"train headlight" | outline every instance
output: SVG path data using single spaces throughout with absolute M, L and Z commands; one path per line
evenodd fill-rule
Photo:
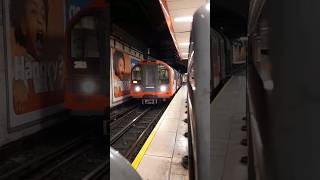
M 83 92 L 88 93 L 92 93 L 94 92 L 96 88 L 96 84 L 91 80 L 87 80 L 83 82 L 81 88 Z
M 160 88 L 160 90 L 161 92 L 165 92 L 167 89 L 165 85 L 161 85 Z
M 134 92 L 140 92 L 141 91 L 141 87 L 139 86 L 135 86 L 134 90 L 136 91 Z

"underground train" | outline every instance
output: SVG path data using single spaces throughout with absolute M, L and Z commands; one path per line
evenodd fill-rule
M 210 62 L 211 70 L 211 75 L 210 84 L 210 88 L 212 92 L 211 94 L 211 98 L 212 100 L 214 96 L 218 92 L 217 89 L 219 85 L 223 85 L 226 80 L 231 76 L 232 70 L 232 63 L 233 59 L 232 46 L 231 41 L 222 33 L 215 30 L 211 28 L 210 32 L 211 48 L 211 64 Z
M 171 67 L 167 64 L 159 60 L 144 60 L 139 62 L 132 68 L 131 72 L 130 95 L 134 98 L 141 99 L 141 104 L 157 104 L 158 101 L 164 101 L 172 98 L 181 86 L 182 82 L 182 78 L 180 73 Z
M 249 148 L 248 159 L 249 175 L 250 179 L 259 179 L 263 180 L 272 179 L 267 173 L 265 161 L 266 156 L 265 153 L 265 142 L 267 141 L 267 137 L 262 132 L 267 130 L 264 128 L 269 126 L 268 121 L 270 117 L 269 113 L 270 109 L 269 103 L 270 99 L 270 94 L 272 91 L 273 82 L 271 76 L 271 63 L 267 52 L 268 50 L 268 43 L 269 29 L 266 14 L 265 15 L 264 1 L 256 0 L 252 2 L 249 10 L 250 14 L 248 27 L 249 47 L 249 51 L 247 67 L 247 108 L 247 125 L 249 130 L 248 133 L 248 141 Z
M 142 180 L 141 176 L 137 173 L 128 161 L 117 151 L 110 146 L 110 180 Z
M 67 26 L 65 37 L 65 67 L 64 106 L 68 109 L 76 111 L 91 111 L 104 112 L 109 105 L 109 91 L 110 77 L 109 73 L 110 65 L 109 56 L 110 58 L 110 29 L 109 4 L 102 0 L 92 0 L 73 17 L 71 19 Z
M 213 66 L 211 58 L 216 56 L 210 56 L 210 36 L 210 4 L 208 3 L 196 11 L 193 17 L 192 28 L 190 36 L 189 56 L 187 72 L 188 74 L 188 78 L 187 82 L 188 92 L 187 102 L 188 106 L 188 147 L 189 151 L 188 159 L 189 179 L 194 180 L 208 180 L 213 178 L 212 167 L 212 158 L 211 153 L 213 150 L 211 145 L 210 147 L 210 139 L 212 139 L 212 125 L 210 122 L 210 100 L 211 96 L 210 93 L 214 93 L 210 89 L 210 85 L 214 85 L 211 77 L 213 72 L 209 72 Z M 221 48 L 214 49 L 217 53 L 222 53 Z M 215 44 L 220 42 L 216 39 Z M 215 61 L 216 63 L 220 63 L 219 61 Z
M 247 107 L 248 147 L 249 179 L 265 180 L 320 179 L 319 164 L 319 125 L 320 93 L 319 74 L 319 38 L 320 24 L 312 18 L 320 16 L 319 8 L 320 2 L 316 0 L 312 0 L 305 4 L 301 1 L 293 0 L 274 1 L 266 0 L 252 0 L 249 7 L 248 38 L 247 87 Z
M 189 50 L 188 73 L 187 85 L 188 89 L 188 134 L 189 135 L 188 140 L 189 154 L 188 158 L 189 166 L 189 178 L 197 180 L 206 180 L 212 179 L 213 175 L 213 106 L 213 101 L 219 90 L 234 72 L 237 67 L 233 67 L 233 48 L 232 41 L 225 35 L 221 32 L 210 27 L 210 4 L 207 4 L 199 9 L 194 15 L 193 19 Z

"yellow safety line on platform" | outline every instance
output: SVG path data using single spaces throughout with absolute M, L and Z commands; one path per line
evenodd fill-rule
M 137 168 L 145 153 L 150 144 L 154 137 L 157 130 L 158 130 L 160 125 L 160 120 L 152 131 L 151 133 L 144 144 L 135 158 L 131 165 L 135 169 Z
M 160 123 L 162 119 L 160 119 L 157 124 L 152 131 L 144 144 L 135 158 L 131 165 L 134 169 L 138 169 L 137 168 L 144 155 L 146 151 L 153 139 L 155 135 L 155 134 L 159 128 L 160 127 Z M 177 94 L 179 93 L 181 89 L 179 89 L 177 93 Z M 166 111 L 162 114 L 164 115 Z M 167 108 L 169 107 L 171 103 L 170 103 L 168 107 Z

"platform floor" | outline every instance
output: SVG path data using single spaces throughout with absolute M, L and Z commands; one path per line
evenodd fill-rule
M 241 163 L 240 162 L 241 157 L 247 155 L 247 147 L 241 145 L 240 143 L 243 138 L 246 138 L 246 132 L 241 131 L 241 127 L 246 123 L 241 119 L 245 116 L 246 106 L 245 94 L 246 90 L 246 80 L 243 72 L 239 74 L 232 77 L 226 84 L 214 100 L 211 106 L 211 113 L 213 113 L 214 132 L 213 145 L 214 150 L 213 155 L 214 163 L 213 161 L 214 175 L 213 180 L 248 180 L 247 170 L 247 166 Z
M 186 137 L 184 137 L 184 133 L 187 132 L 187 125 L 184 121 L 187 117 L 186 111 L 187 111 L 186 105 L 187 93 L 187 86 L 182 86 L 173 99 L 164 113 L 146 142 L 144 146 L 133 163 L 133 167 L 137 169 L 138 172 L 144 180 L 188 180 L 188 171 L 182 167 L 181 162 L 183 157 L 188 154 L 188 141 Z

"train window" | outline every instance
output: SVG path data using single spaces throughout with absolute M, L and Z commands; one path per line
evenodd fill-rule
M 159 70 L 159 79 L 162 80 L 168 79 L 168 73 L 166 68 L 164 67 L 166 66 L 160 65 L 158 66 Z
M 132 80 L 141 80 L 142 79 L 141 74 L 141 67 L 139 66 L 135 66 L 132 71 Z
M 195 89 L 195 85 L 194 72 L 194 61 L 193 59 L 194 51 L 192 51 L 190 57 L 189 56 L 188 74 L 187 78 L 190 85 L 192 91 L 196 90 Z
M 99 23 L 99 16 L 94 15 L 88 16 L 81 17 L 81 18 L 72 28 L 70 32 L 70 54 L 71 70 L 73 74 L 99 74 L 101 69 L 99 42 L 101 44 L 98 40 L 101 35 L 99 33 L 97 29 L 100 27 Z
M 95 17 L 91 16 L 86 16 L 88 17 L 83 17 L 80 22 L 77 23 L 74 27 L 71 32 L 71 57 L 75 60 L 87 60 L 98 59 L 99 57 L 98 39 L 96 30 L 97 20 Z
M 159 77 L 160 83 L 169 83 L 169 78 L 168 71 L 164 65 L 159 65 L 158 68 Z

